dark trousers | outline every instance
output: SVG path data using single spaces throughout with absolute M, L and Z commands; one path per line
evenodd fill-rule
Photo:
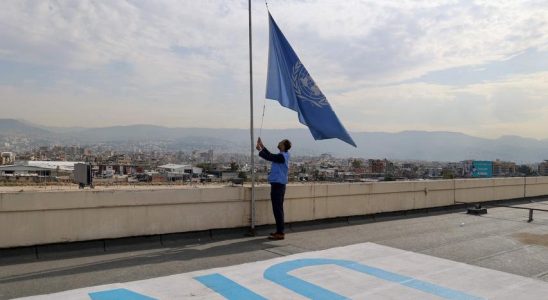
M 276 223 L 276 233 L 284 233 L 284 212 L 283 205 L 286 186 L 285 184 L 275 183 L 271 183 L 271 199 L 273 211 Z

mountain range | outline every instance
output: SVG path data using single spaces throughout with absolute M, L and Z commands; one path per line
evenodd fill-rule
M 358 146 L 357 149 L 336 139 L 319 141 L 315 141 L 306 128 L 298 129 L 262 129 L 262 137 L 267 147 L 274 148 L 279 140 L 287 138 L 293 142 L 293 155 L 315 155 L 326 153 L 339 157 L 383 158 L 399 160 L 458 161 L 469 159 L 486 160 L 500 159 L 522 163 L 543 161 L 548 158 L 548 139 L 540 140 L 515 136 L 505 136 L 495 139 L 480 138 L 456 132 L 434 131 L 406 131 L 394 133 L 382 132 L 352 132 L 351 135 Z M 21 120 L 9 119 L 0 119 L 0 137 L 13 136 L 27 137 L 36 143 L 51 143 L 71 145 L 75 144 L 86 145 L 101 143 L 131 143 L 160 142 L 168 149 L 186 151 L 194 149 L 198 150 L 213 149 L 218 152 L 236 152 L 247 153 L 250 149 L 249 129 L 172 128 L 150 125 L 134 125 L 93 128 L 75 127 L 47 127 Z

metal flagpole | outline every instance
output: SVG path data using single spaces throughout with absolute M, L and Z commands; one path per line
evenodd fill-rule
M 251 4 L 251 0 L 248 0 L 249 26 L 249 62 L 250 84 L 250 131 L 251 151 L 250 155 L 251 163 L 251 178 L 252 182 L 251 195 L 251 225 L 250 234 L 255 236 L 255 170 L 254 153 L 255 149 L 254 128 L 253 120 L 254 121 L 253 110 L 254 112 L 253 101 L 253 79 L 252 56 L 252 29 Z

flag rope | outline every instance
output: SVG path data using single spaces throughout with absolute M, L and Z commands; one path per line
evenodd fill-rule
M 259 133 L 259 137 L 261 137 L 262 133 L 263 124 L 264 120 L 265 110 L 266 103 L 266 99 L 263 99 L 263 108 L 262 112 L 261 123 Z
M 262 135 L 262 131 L 264 120 L 266 104 L 266 98 L 263 98 L 263 106 L 261 119 L 261 123 L 259 133 L 259 137 L 263 136 Z M 268 2 L 269 1 L 265 0 L 265 5 L 267 9 L 267 11 L 269 11 Z

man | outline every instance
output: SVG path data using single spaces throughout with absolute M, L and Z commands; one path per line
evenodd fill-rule
M 286 186 L 288 179 L 288 169 L 290 156 L 288 151 L 291 147 L 291 142 L 286 139 L 280 141 L 278 145 L 279 153 L 275 154 L 270 153 L 263 144 L 260 137 L 258 138 L 256 148 L 259 152 L 259 156 L 264 159 L 272 162 L 271 171 L 269 175 L 268 180 L 271 185 L 271 199 L 276 225 L 276 232 L 270 234 L 269 239 L 274 240 L 282 240 L 285 238 L 284 229 L 284 214 L 283 205 Z

